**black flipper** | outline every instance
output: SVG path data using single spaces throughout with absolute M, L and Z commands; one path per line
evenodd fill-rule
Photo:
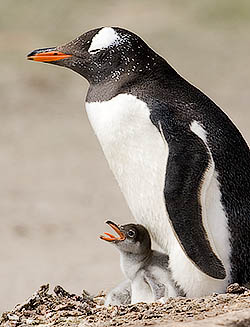
M 200 195 L 203 178 L 211 162 L 211 158 L 207 148 L 203 141 L 195 134 L 190 129 L 189 125 L 171 117 L 163 117 L 156 113 L 151 114 L 151 120 L 159 130 L 169 147 L 169 152 L 165 182 L 164 194 L 166 206 L 170 221 L 177 238 L 184 251 L 191 261 L 204 273 L 216 279 L 224 279 L 226 276 L 225 268 L 212 249 L 202 222 L 202 212 L 200 200 Z

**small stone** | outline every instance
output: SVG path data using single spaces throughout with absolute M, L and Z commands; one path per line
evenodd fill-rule
M 241 286 L 237 283 L 233 283 L 235 284 L 230 284 L 227 288 L 227 293 L 234 294 L 241 294 L 245 292 L 249 291 L 249 289 L 243 286 Z

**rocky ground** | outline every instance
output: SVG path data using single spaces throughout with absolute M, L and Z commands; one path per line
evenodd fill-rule
M 43 327 L 50 326 L 67 327 L 94 326 L 98 327 L 113 326 L 171 326 L 175 327 L 188 326 L 236 326 L 241 327 L 250 326 L 250 291 L 243 287 L 241 287 L 237 284 L 233 284 L 228 287 L 227 294 L 215 294 L 206 297 L 193 299 L 178 297 L 180 298 L 169 298 L 165 304 L 157 303 L 149 304 L 141 303 L 134 305 L 105 307 L 103 304 L 105 295 L 102 293 L 94 297 L 90 296 L 87 292 L 83 291 L 82 295 L 71 294 L 66 291 L 60 286 L 56 286 L 52 295 L 49 291 L 49 284 L 40 287 L 28 300 L 23 303 L 18 305 L 11 311 L 3 313 L 0 322 L 0 326 L 5 327 L 11 327 L 38 326 Z

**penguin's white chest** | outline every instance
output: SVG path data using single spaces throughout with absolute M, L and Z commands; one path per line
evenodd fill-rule
M 168 153 L 168 148 L 156 127 L 152 123 L 149 117 L 150 113 L 146 104 L 134 96 L 125 94 L 121 94 L 108 101 L 104 102 L 86 103 L 86 107 L 89 119 L 96 134 L 101 144 L 106 157 L 133 214 L 138 222 L 143 223 L 150 231 L 162 246 L 166 245 L 167 238 L 165 234 L 160 240 L 162 233 L 162 229 L 166 230 L 169 225 L 164 200 L 164 196 L 163 192 Z
M 140 273 L 131 283 L 131 304 L 133 304 L 141 302 L 151 303 L 156 301 L 156 300 L 153 295 L 152 291 L 150 287 L 145 281 L 143 277 Z

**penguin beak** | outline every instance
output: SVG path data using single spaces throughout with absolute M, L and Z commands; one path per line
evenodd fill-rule
M 62 52 L 59 51 L 58 52 L 56 47 L 52 47 L 54 48 L 48 48 L 38 49 L 31 52 L 27 55 L 27 59 L 30 60 L 38 61 L 43 62 L 53 62 L 68 58 L 72 56 L 73 55 L 66 54 Z
M 126 239 L 125 234 L 122 232 L 121 231 L 118 225 L 111 221 L 107 221 L 106 223 L 118 234 L 118 237 L 115 236 L 109 233 L 103 233 L 108 236 L 104 236 L 102 235 L 101 234 L 100 239 L 110 242 L 117 241 L 122 241 Z

